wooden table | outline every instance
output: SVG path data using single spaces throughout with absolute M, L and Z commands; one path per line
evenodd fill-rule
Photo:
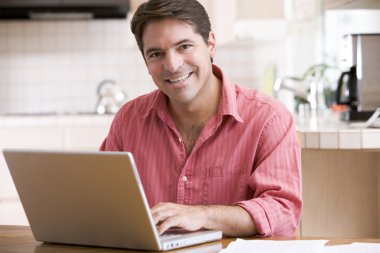
M 101 253 L 115 253 L 119 252 L 140 253 L 145 251 L 128 250 L 104 248 L 73 246 L 69 245 L 47 244 L 35 241 L 30 228 L 25 226 L 0 226 L 0 253 L 73 253 L 90 253 L 94 252 Z M 207 253 L 216 253 L 221 249 L 227 247 L 228 244 L 237 238 L 224 238 L 220 241 L 218 241 L 181 249 L 169 251 L 169 252 L 182 253 L 198 252 Z M 380 239 L 366 239 L 360 238 L 358 239 L 336 238 L 286 237 L 272 237 L 263 239 L 278 240 L 293 240 L 328 239 L 330 240 L 328 244 L 334 245 L 354 242 L 371 242 L 380 243 Z M 248 239 L 254 239 L 253 237 Z

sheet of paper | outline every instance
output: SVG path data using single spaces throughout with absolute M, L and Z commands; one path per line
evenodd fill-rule
M 321 253 L 379 253 L 380 251 L 380 243 L 359 243 L 355 243 L 342 245 L 330 246 L 326 246 L 322 249 Z
M 290 240 L 286 241 L 272 240 L 249 240 L 237 239 L 236 241 L 232 242 L 226 248 L 219 253 L 256 253 L 254 252 L 263 253 L 261 252 L 270 253 L 306 253 L 304 252 L 313 253 L 319 253 L 320 251 L 329 240 Z
M 259 253 L 263 252 L 268 253 L 302 253 L 306 252 L 311 253 L 380 253 L 380 243 L 363 243 L 355 242 L 351 244 L 347 244 L 331 246 L 324 246 L 329 240 L 290 240 L 286 241 L 272 240 L 249 240 L 237 239 L 236 241 L 232 242 L 228 245 L 226 249 L 221 250 L 220 253 L 253 253 L 257 252 Z

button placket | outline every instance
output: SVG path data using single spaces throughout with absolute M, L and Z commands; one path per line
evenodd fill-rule
M 190 154 L 190 156 L 186 161 L 183 167 L 182 166 L 182 171 L 178 179 L 178 186 L 177 199 L 178 203 L 187 204 L 189 204 L 189 200 L 191 184 L 190 180 L 191 178 L 193 162 L 194 162 Z

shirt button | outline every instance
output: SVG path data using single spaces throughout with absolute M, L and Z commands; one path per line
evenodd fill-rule
M 183 176 L 182 178 L 183 182 L 186 182 L 188 180 L 186 176 Z
M 178 139 L 181 144 L 182 142 L 182 140 L 180 136 Z

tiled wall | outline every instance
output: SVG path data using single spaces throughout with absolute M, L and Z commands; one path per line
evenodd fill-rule
M 96 88 L 99 83 L 106 78 L 115 80 L 125 90 L 130 100 L 156 88 L 148 73 L 129 27 L 129 20 L 94 20 L 86 21 L 0 21 L 0 114 L 9 113 L 46 113 L 53 112 L 64 113 L 87 112 L 94 111 L 97 100 Z M 218 47 L 215 63 L 223 67 L 233 80 L 246 86 L 260 88 L 262 83 L 264 68 L 271 64 L 281 65 L 284 61 L 284 43 L 250 43 L 240 42 L 229 45 L 222 45 Z

